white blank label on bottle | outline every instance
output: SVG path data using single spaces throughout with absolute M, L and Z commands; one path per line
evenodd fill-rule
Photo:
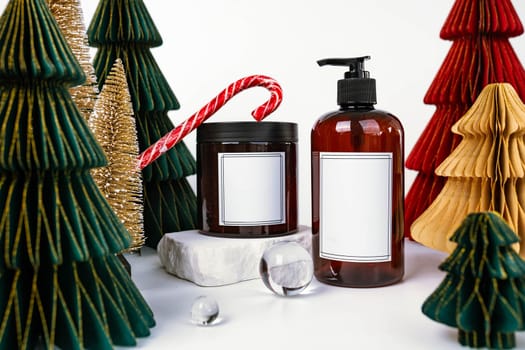
M 392 153 L 320 152 L 320 257 L 333 260 L 353 262 L 382 262 L 391 260 L 392 188 Z
M 218 153 L 219 226 L 244 226 L 273 225 L 285 223 L 285 152 L 248 152 L 244 153 Z

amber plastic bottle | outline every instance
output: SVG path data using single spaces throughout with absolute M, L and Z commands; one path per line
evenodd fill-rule
M 369 56 L 345 59 L 327 59 L 318 61 L 319 65 L 349 66 L 344 79 L 338 81 L 338 103 L 341 109 L 326 114 L 316 121 L 311 133 L 312 173 L 312 249 L 314 262 L 315 276 L 320 282 L 347 287 L 377 287 L 396 283 L 402 279 L 404 271 L 404 133 L 400 121 L 390 113 L 374 109 L 376 98 L 375 82 L 364 69 L 364 60 Z

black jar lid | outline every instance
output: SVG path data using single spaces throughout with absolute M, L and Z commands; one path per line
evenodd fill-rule
M 197 143 L 224 142 L 298 142 L 297 123 L 281 122 L 263 122 L 220 122 L 204 123 L 199 126 L 197 130 Z

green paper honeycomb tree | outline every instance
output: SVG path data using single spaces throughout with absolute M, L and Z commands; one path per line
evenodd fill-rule
M 90 174 L 90 169 L 105 165 L 106 160 L 79 110 L 72 100 L 68 89 L 83 82 L 85 76 L 44 0 L 10 0 L 0 19 L 0 182 L 0 349 L 63 349 L 74 350 L 87 348 L 101 350 L 111 349 L 115 345 L 135 345 L 137 337 L 148 336 L 154 323 L 152 312 L 115 254 L 129 246 L 129 234 L 99 191 Z
M 477 348 L 484 347 L 495 349 L 515 348 L 515 331 L 524 330 L 525 322 L 525 263 L 512 247 L 519 239 L 497 212 L 483 212 L 469 214 L 451 238 L 458 245 L 450 256 L 440 265 L 440 269 L 447 272 L 445 279 L 423 304 L 422 312 L 431 319 L 459 329 L 458 340 L 463 345 Z
M 169 110 L 174 110 L 181 107 L 151 53 L 150 48 L 160 46 L 162 40 L 142 0 L 101 0 L 88 27 L 88 36 L 90 44 L 98 49 L 94 59 L 94 65 L 100 88 L 103 84 L 116 58 L 121 58 L 125 69 L 136 121 L 140 153 L 174 128 L 167 114 Z M 143 169 L 144 226 L 147 246 L 155 248 L 164 233 L 192 229 L 196 228 L 196 197 L 186 177 L 196 172 L 195 161 L 185 144 L 181 142 L 167 152 L 153 163 Z

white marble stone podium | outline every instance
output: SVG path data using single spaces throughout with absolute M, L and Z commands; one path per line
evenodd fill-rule
M 157 252 L 165 271 L 180 278 L 188 280 L 200 286 L 217 286 L 231 284 L 247 280 L 259 278 L 259 266 L 260 260 L 265 250 L 276 242 L 285 241 L 295 241 L 311 253 L 311 231 L 309 227 L 300 226 L 297 232 L 290 235 L 267 238 L 222 238 L 203 235 L 196 230 L 185 231 L 165 234 L 157 246 Z

